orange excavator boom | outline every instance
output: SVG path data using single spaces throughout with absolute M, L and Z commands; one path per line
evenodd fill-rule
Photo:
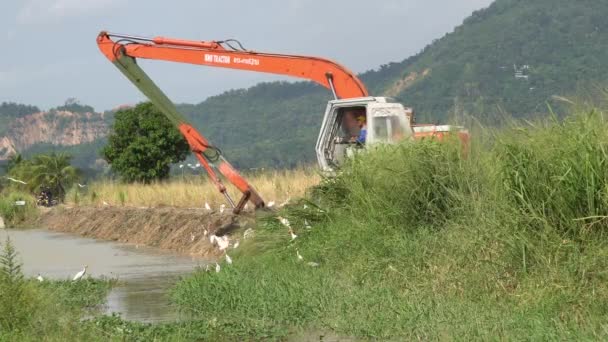
M 224 158 L 217 148 L 213 147 L 178 111 L 176 107 L 137 64 L 135 60 L 139 58 L 252 71 L 291 76 L 313 81 L 331 90 L 335 98 L 351 98 L 368 96 L 367 90 L 361 81 L 348 69 L 332 61 L 316 57 L 256 52 L 244 49 L 240 43 L 234 40 L 216 41 L 194 41 L 159 37 L 149 38 L 118 34 L 113 34 L 103 31 L 97 36 L 97 43 L 100 50 L 121 72 L 149 98 L 151 102 L 175 124 L 187 141 L 192 151 L 209 175 L 211 180 L 232 206 L 235 213 L 239 213 L 248 201 L 252 202 L 256 208 L 264 207 L 264 201 L 251 185 Z M 218 171 L 244 195 L 236 204 L 229 195 L 217 173 Z
M 331 90 L 337 98 L 352 98 L 368 96 L 368 92 L 364 84 L 359 80 L 355 74 L 343 66 L 330 60 L 317 57 L 281 54 L 267 53 L 245 50 L 239 42 L 234 40 L 216 41 L 193 41 L 161 37 L 147 38 L 101 32 L 98 37 L 97 43 L 101 51 L 110 61 L 114 61 L 122 54 L 135 58 L 170 61 L 174 62 L 251 71 L 283 75 L 306 79 L 317 83 Z M 112 38 L 119 38 L 115 42 Z

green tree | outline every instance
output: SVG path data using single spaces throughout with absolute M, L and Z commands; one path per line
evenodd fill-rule
M 141 182 L 148 183 L 155 180 L 166 179 L 169 175 L 170 165 L 185 159 L 189 151 L 189 146 L 183 137 L 167 118 L 150 103 L 142 103 L 133 108 L 118 111 L 115 115 L 115 121 L 113 127 L 113 132 L 108 139 L 108 144 L 102 149 L 102 156 L 110 165 L 113 172 L 117 173 L 124 182 Z

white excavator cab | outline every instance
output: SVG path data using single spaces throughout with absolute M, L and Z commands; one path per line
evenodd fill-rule
M 378 144 L 395 144 L 407 139 L 412 139 L 413 135 L 411 124 L 411 110 L 406 109 L 402 104 L 392 102 L 389 98 L 379 97 L 367 97 L 350 99 L 329 101 L 316 146 L 316 152 L 319 165 L 323 171 L 333 171 L 349 157 L 366 148 Z

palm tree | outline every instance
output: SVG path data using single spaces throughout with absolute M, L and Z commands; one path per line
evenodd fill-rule
M 65 153 L 52 153 L 50 154 L 41 154 L 33 157 L 28 166 L 26 173 L 31 184 L 37 189 L 44 187 L 50 188 L 53 193 L 62 200 L 65 197 L 66 189 L 74 184 L 78 178 L 79 171 L 70 164 L 72 157 Z

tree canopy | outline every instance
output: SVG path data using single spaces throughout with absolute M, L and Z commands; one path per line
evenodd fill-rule
M 164 115 L 150 103 L 142 103 L 133 108 L 125 109 L 116 112 L 112 132 L 108 139 L 108 143 L 102 150 L 102 156 L 110 165 L 112 171 L 118 175 L 124 182 L 148 182 L 168 178 L 171 164 L 184 160 L 189 152 L 189 146 L 181 134 Z

